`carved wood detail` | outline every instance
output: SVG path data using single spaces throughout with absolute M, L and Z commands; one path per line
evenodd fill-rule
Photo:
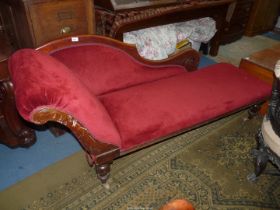
M 279 136 L 280 136 L 280 93 L 279 88 L 280 86 L 279 79 L 274 78 L 271 100 L 269 104 L 268 114 L 268 118 L 271 122 L 272 127 L 275 133 Z
M 86 152 L 86 157 L 89 164 L 92 167 L 95 163 L 95 167 L 98 179 L 105 184 L 109 177 L 110 171 L 110 166 L 114 159 L 120 156 L 120 151 L 118 147 L 114 145 L 103 143 L 93 138 L 93 137 L 87 129 L 78 122 L 75 118 L 70 115 L 60 111 L 54 109 L 44 108 L 32 114 L 32 121 L 37 124 L 44 124 L 48 122 L 56 122 L 61 124 L 67 127 L 74 134 L 81 145 Z
M 71 131 L 76 137 L 83 148 L 90 156 L 94 162 L 96 164 L 100 165 L 110 163 L 114 159 L 120 155 L 120 151 L 118 147 L 114 145 L 103 143 L 93 138 L 89 131 L 83 126 L 75 118 L 70 115 L 60 111 L 54 109 L 44 108 L 37 111 L 32 115 L 32 121 L 37 124 L 44 124 L 51 121 L 59 123 L 65 126 L 71 130 Z
M 0 142 L 10 147 L 16 147 L 18 146 L 27 147 L 35 143 L 36 139 L 35 133 L 33 129 L 27 126 L 27 124 L 19 115 L 16 109 L 12 83 L 9 81 L 2 81 L 0 85 L 0 101 L 1 113 L 3 116 L 0 121 L 0 127 L 1 125 L 0 134 L 1 140 Z
M 50 42 L 36 49 L 49 54 L 54 51 L 62 49 L 81 45 L 86 44 L 102 44 L 107 45 L 121 49 L 128 54 L 141 63 L 149 65 L 157 66 L 168 65 L 179 65 L 185 67 L 189 71 L 193 71 L 197 69 L 200 60 L 200 56 L 198 52 L 190 48 L 186 48 L 179 51 L 171 55 L 167 58 L 159 61 L 148 60 L 140 56 L 136 49 L 135 45 L 127 44 L 111 38 L 102 36 L 94 35 L 81 35 L 77 36 L 79 41 L 75 42 L 72 41 L 72 37 L 68 37 Z
M 104 184 L 106 183 L 109 177 L 110 173 L 110 167 L 111 163 L 107 164 L 104 164 L 100 165 L 96 164 L 95 167 L 98 179 Z
M 279 157 L 269 148 L 265 142 L 261 129 L 259 129 L 259 130 L 256 137 L 257 143 L 258 145 L 256 150 L 255 148 L 252 152 L 254 158 L 255 156 L 255 172 L 249 175 L 248 175 L 247 179 L 250 181 L 256 181 L 257 179 L 266 168 L 267 164 L 269 160 L 275 165 L 277 166 L 280 171 L 280 157 Z
M 210 54 L 214 56 L 217 55 L 221 38 L 221 32 L 225 23 L 226 16 L 229 6 L 235 1 L 231 0 L 190 0 L 188 1 L 182 1 L 176 2 L 176 5 L 160 5 L 154 6 L 152 5 L 148 8 L 129 8 L 118 10 L 113 10 L 107 7 L 104 7 L 105 2 L 100 7 L 96 6 L 96 15 L 97 33 L 103 35 L 112 37 L 119 40 L 123 40 L 123 33 L 144 28 L 185 21 L 198 18 L 207 17 L 212 17 L 216 22 L 217 32 L 211 42 Z M 95 5 L 99 5 L 97 1 Z
M 277 166 L 280 171 L 280 157 L 275 153 L 272 150 L 266 143 L 261 129 L 260 128 L 256 137 L 257 143 L 258 144 L 257 149 L 253 149 L 253 155 L 256 159 L 255 164 L 255 173 L 253 173 L 248 176 L 248 180 L 253 181 L 255 181 L 265 169 L 268 161 L 270 160 L 273 164 Z M 280 92 L 279 87 L 280 89 L 280 84 L 279 80 L 275 76 L 274 78 L 271 99 L 269 105 L 268 112 L 266 116 L 266 120 L 269 120 L 271 124 L 273 130 L 279 138 L 280 136 Z

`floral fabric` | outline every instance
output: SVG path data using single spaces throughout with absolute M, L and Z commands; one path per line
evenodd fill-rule
M 123 41 L 126 43 L 135 44 L 138 51 L 141 56 L 147 59 L 154 60 L 159 60 L 167 58 L 171 54 L 175 52 L 177 43 L 187 38 L 191 41 L 195 49 L 198 50 L 201 42 L 207 43 L 216 33 L 216 26 L 215 22 L 212 18 L 206 17 L 208 18 L 203 18 L 184 22 L 165 25 L 148 28 L 130 32 L 124 33 L 123 37 Z

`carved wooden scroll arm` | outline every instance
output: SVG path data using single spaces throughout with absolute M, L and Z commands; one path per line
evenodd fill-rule
M 111 163 L 114 159 L 120 155 L 120 151 L 118 147 L 114 145 L 103 143 L 93 138 L 89 131 L 78 122 L 75 118 L 70 115 L 60 111 L 53 109 L 48 108 L 44 108 L 34 113 L 32 117 L 33 122 L 39 124 L 44 124 L 51 121 L 60 123 L 70 129 L 76 137 L 83 148 L 92 158 L 95 164 L 100 165 Z
M 133 54 L 130 53 L 130 56 L 131 55 L 140 62 L 143 63 L 154 66 L 171 65 L 177 65 L 182 66 L 187 69 L 186 70 L 190 71 L 194 71 L 197 70 L 200 59 L 200 57 L 199 53 L 191 48 L 185 48 L 187 49 L 182 49 L 172 54 L 167 58 L 162 60 L 149 60 L 142 57 L 137 52 Z M 127 51 L 126 49 L 123 50 Z

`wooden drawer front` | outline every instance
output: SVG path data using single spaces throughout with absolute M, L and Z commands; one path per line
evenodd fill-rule
M 55 39 L 60 37 L 67 36 L 71 35 L 84 34 L 88 32 L 88 28 L 86 10 L 85 1 L 77 0 L 63 0 L 61 1 L 55 1 L 42 3 L 38 3 L 29 5 L 29 10 L 33 29 L 35 44 L 37 46 L 41 45 L 47 42 Z

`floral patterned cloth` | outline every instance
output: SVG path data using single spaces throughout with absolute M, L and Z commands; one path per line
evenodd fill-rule
M 123 41 L 126 43 L 135 44 L 140 55 L 146 59 L 155 60 L 159 60 L 167 58 L 171 54 L 176 51 L 176 44 L 181 41 L 187 38 L 192 42 L 195 49 L 198 50 L 201 42 L 207 43 L 216 33 L 216 26 L 215 22 L 212 18 L 206 17 L 208 18 L 203 18 L 180 23 L 171 24 L 149 28 L 139 30 L 130 32 L 124 33 L 123 37 Z

